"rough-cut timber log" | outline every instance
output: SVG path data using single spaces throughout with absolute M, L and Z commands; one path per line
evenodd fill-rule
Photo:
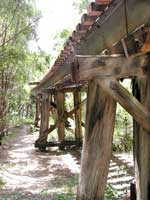
M 105 56 L 107 55 L 101 56 L 77 56 L 75 60 L 76 64 L 71 67 L 76 68 L 78 69 L 73 69 L 74 75 L 75 79 L 82 80 L 90 79 L 96 76 L 102 78 L 106 78 L 111 77 L 119 79 L 123 78 L 127 78 L 137 76 L 144 76 L 145 72 L 143 71 L 148 71 L 150 64 L 150 54 L 148 53 L 141 53 L 133 55 L 127 58 L 125 56 L 117 55 Z
M 81 108 L 77 110 L 75 114 L 75 137 L 76 141 L 78 141 L 82 140 L 82 118 L 81 113 L 82 115 L 81 109 Z M 78 87 L 75 92 L 74 90 L 74 107 L 75 107 L 79 104 L 81 103 L 81 93 L 79 89 L 78 91 Z
M 65 110 L 64 105 L 65 107 L 64 102 L 64 98 L 65 100 L 64 93 L 59 91 L 59 93 L 58 91 L 56 95 L 57 107 L 58 121 L 60 121 L 60 123 L 58 125 L 58 138 L 60 142 L 64 141 L 65 135 L 65 123 L 62 119 L 62 121 L 60 120 L 64 115 Z
M 81 171 L 79 187 L 79 191 L 77 199 L 80 200 L 104 200 L 104 193 L 105 187 L 107 180 L 107 176 L 112 149 L 113 132 L 114 128 L 115 120 L 116 104 L 114 100 L 93 81 L 90 81 L 89 84 L 87 103 L 86 124 L 85 137 L 83 147 L 82 159 L 81 164 Z
M 40 129 L 40 133 L 39 138 L 44 135 L 45 135 L 45 131 L 49 128 L 49 94 L 45 93 L 42 94 L 41 107 L 41 118 Z M 45 137 L 45 141 L 44 142 L 48 141 L 47 140 L 47 137 Z
M 125 109 L 130 113 L 137 122 L 139 122 L 142 127 L 146 130 L 150 132 L 150 113 L 144 105 L 143 105 L 131 94 L 117 81 L 113 79 L 107 79 L 103 80 L 97 79 L 97 81 L 105 91 Z
M 126 36 L 127 32 L 131 32 L 137 27 L 141 25 L 150 21 L 150 11 L 149 13 L 150 1 L 148 0 L 114 0 L 110 5 L 110 6 L 94 25 L 84 38 L 76 48 L 76 54 L 85 55 L 91 55 L 89 54 L 95 55 L 99 54 L 102 50 L 106 49 L 112 46 L 113 44 Z M 126 3 L 126 15 L 125 12 L 125 1 Z
M 134 121 L 134 152 L 135 170 L 136 186 L 137 200 L 149 200 L 150 198 L 150 135 L 150 131 L 148 132 L 141 127 L 138 123 Z M 147 109 L 150 113 L 150 81 L 148 76 L 146 79 L 137 79 L 133 84 L 133 92 L 134 94 L 141 102 Z

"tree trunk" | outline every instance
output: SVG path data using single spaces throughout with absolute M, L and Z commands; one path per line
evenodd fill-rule
M 76 141 L 78 141 L 82 140 L 82 118 L 81 107 L 80 109 L 76 111 L 75 116 L 75 137 Z M 74 90 L 74 105 L 75 107 L 81 103 L 81 94 L 79 90 L 77 88 L 75 92 Z
M 78 195 L 77 200 L 104 200 L 104 193 L 107 180 L 107 177 L 109 166 L 112 150 L 112 145 L 114 128 L 115 120 L 116 106 L 116 102 L 108 95 L 102 89 L 97 83 L 93 80 L 89 82 L 88 94 L 86 119 L 85 136 L 83 148 L 82 158 L 81 165 L 81 171 L 79 187 Z
M 135 170 L 136 188 L 137 196 L 137 200 L 149 200 L 150 198 L 150 134 L 144 129 L 135 121 L 134 122 L 134 154 Z M 133 92 L 134 94 L 141 103 L 146 107 L 149 112 L 150 110 L 150 81 L 148 76 L 147 79 L 139 79 L 133 82 Z

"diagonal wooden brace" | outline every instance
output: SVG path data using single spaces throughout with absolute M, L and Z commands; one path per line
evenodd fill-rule
M 62 116 L 54 125 L 50 125 L 52 126 L 44 132 L 38 140 L 36 140 L 35 147 L 36 145 L 36 144 L 41 143 L 46 140 L 44 139 L 47 138 L 48 134 L 50 133 L 57 128 L 60 122 L 65 121 L 66 121 L 66 119 L 70 117 L 79 109 L 80 109 L 81 106 L 86 103 L 86 99 L 81 102 L 81 103 L 74 107 L 74 109 L 69 112 L 67 112 L 63 115 L 65 116 Z
M 129 113 L 133 116 L 133 117 L 143 128 L 149 132 L 150 132 L 150 112 L 146 109 L 144 105 L 143 105 L 131 94 L 116 80 L 114 79 L 107 79 L 103 80 L 99 79 L 96 79 L 97 83 L 116 101 Z

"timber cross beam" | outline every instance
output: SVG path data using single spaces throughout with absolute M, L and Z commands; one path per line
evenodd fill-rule
M 86 99 L 84 100 L 79 104 L 74 107 L 74 109 L 69 112 L 66 111 L 62 117 L 60 117 L 54 125 L 51 125 L 49 129 L 45 130 L 39 138 L 40 139 L 37 139 L 35 143 L 35 147 L 38 147 L 40 143 L 41 144 L 42 144 L 44 140 L 44 144 L 45 142 L 45 141 L 49 133 L 50 133 L 58 127 L 59 123 L 63 122 L 61 121 L 66 121 L 67 118 L 71 118 L 74 113 L 79 109 L 80 109 L 81 106 L 86 103 L 87 100 Z
M 121 104 L 124 109 L 128 111 L 139 124 L 146 130 L 150 133 L 150 112 L 134 97 L 119 83 L 119 80 L 123 78 L 132 78 L 137 77 L 139 78 L 149 76 L 150 72 L 150 53 L 148 52 L 146 53 L 139 53 L 131 56 L 127 58 L 127 57 L 120 55 L 113 55 L 109 56 L 105 55 L 95 56 L 76 56 L 73 64 L 72 65 L 72 72 L 73 76 L 72 77 L 73 81 L 90 80 L 95 79 L 102 89 L 108 93 L 115 101 Z
M 83 80 L 89 80 L 96 77 L 103 79 L 108 78 L 114 78 L 118 79 L 134 77 L 142 77 L 149 74 L 150 70 L 150 52 L 146 52 L 148 53 L 141 53 L 135 54 L 127 58 L 123 55 L 114 54 L 112 55 L 102 55 L 92 56 L 88 55 L 84 56 L 80 55 L 76 55 L 71 67 L 72 80 L 76 82 Z

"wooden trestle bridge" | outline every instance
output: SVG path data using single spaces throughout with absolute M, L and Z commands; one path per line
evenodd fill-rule
M 115 120 L 116 106 L 117 102 L 133 116 L 134 120 L 134 152 L 135 170 L 136 190 L 137 200 L 146 200 L 150 199 L 150 52 L 150 0 L 96 0 L 89 5 L 88 13 L 82 16 L 81 22 L 77 26 L 71 37 L 69 38 L 59 56 L 51 69 L 48 73 L 31 92 L 31 96 L 36 100 L 36 118 L 35 122 L 37 126 L 40 119 L 40 131 L 39 138 L 34 146 L 44 149 L 48 146 L 53 146 L 58 145 L 63 148 L 66 145 L 74 144 L 81 145 L 82 141 L 82 125 L 81 106 L 86 102 L 86 118 L 84 139 L 81 166 L 81 170 L 79 187 L 77 197 L 78 200 L 103 200 L 112 148 L 112 144 Z M 65 141 L 65 123 L 66 119 L 71 117 L 75 114 L 75 141 Z M 66 92 L 72 92 L 74 95 L 74 109 L 69 112 L 65 111 L 64 102 Z M 119 81 L 126 78 L 132 79 L 133 89 L 133 95 L 128 92 L 120 83 Z M 56 109 L 58 117 L 55 125 L 49 125 L 49 112 L 52 107 Z M 57 143 L 47 142 L 47 136 L 57 127 L 59 140 Z M 87 90 L 87 101 L 82 102 L 80 94 L 82 90 Z

